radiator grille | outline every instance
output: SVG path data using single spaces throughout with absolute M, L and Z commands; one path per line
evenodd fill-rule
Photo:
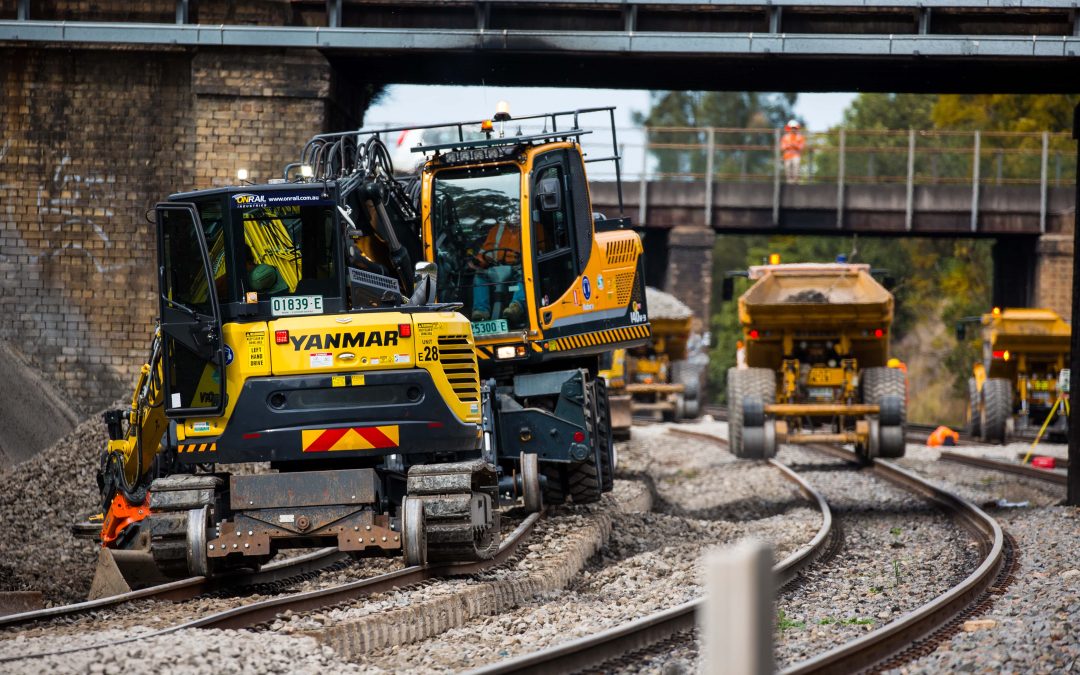
M 635 251 L 635 240 L 627 238 L 614 241 L 607 243 L 605 251 L 608 263 L 609 264 L 633 263 Z
M 460 401 L 465 402 L 479 402 L 478 374 L 474 349 L 470 344 L 467 336 L 461 335 L 445 335 L 438 337 L 439 359 L 451 387 Z

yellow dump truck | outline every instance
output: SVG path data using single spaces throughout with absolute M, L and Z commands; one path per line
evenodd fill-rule
M 732 298 L 734 275 L 744 275 L 755 282 L 737 301 L 745 352 L 736 361 L 740 364 L 728 371 L 729 445 L 736 456 L 759 459 L 773 456 L 778 443 L 834 442 L 852 443 L 863 457 L 900 457 L 905 452 L 904 429 L 906 418 L 906 375 L 902 369 L 888 367 L 890 330 L 894 302 L 891 293 L 875 280 L 866 264 L 831 263 L 827 264 L 774 264 L 751 267 L 747 273 L 730 273 L 724 282 L 723 297 Z
M 958 339 L 964 339 L 967 322 L 979 322 L 981 329 L 983 360 L 975 364 L 969 382 L 968 427 L 971 434 L 990 442 L 1004 443 L 1011 427 L 1016 434 L 1032 436 L 1045 426 L 1045 434 L 1062 440 L 1067 433 L 1067 415 L 1063 401 L 1068 384 L 1071 326 L 1051 309 L 994 308 L 990 313 L 964 320 L 958 326 Z
M 630 438 L 632 422 L 632 409 L 631 396 L 627 391 L 626 369 L 627 357 L 627 350 L 620 347 L 600 356 L 600 376 L 604 379 L 607 385 L 610 415 L 610 424 L 613 438 L 617 440 L 626 440 Z

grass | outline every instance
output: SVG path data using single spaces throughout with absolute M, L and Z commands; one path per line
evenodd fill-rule
M 800 629 L 805 628 L 805 621 L 796 621 L 788 619 L 784 610 L 779 610 L 778 612 L 777 629 L 781 632 L 791 629 Z

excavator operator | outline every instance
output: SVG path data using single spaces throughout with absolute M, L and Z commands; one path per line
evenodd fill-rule
M 521 230 L 520 215 L 514 210 L 510 210 L 502 220 L 491 227 L 480 247 L 468 264 L 475 270 L 473 293 L 472 322 L 492 320 L 492 290 L 507 285 L 512 292 L 511 302 L 501 311 L 501 317 L 507 321 L 510 327 L 519 327 L 523 325 L 525 296 L 521 263 Z

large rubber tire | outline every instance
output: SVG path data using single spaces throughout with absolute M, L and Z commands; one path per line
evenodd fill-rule
M 967 429 L 967 433 L 973 437 L 978 437 L 981 433 L 981 419 L 979 400 L 980 395 L 975 378 L 971 376 L 968 380 Z
M 764 368 L 750 368 L 746 369 L 731 369 L 738 373 L 737 380 L 739 391 L 735 392 L 734 405 L 729 399 L 729 430 L 732 418 L 738 417 L 738 436 L 732 442 L 730 446 L 732 452 L 736 457 L 745 458 L 759 459 L 758 453 L 747 454 L 744 450 L 744 444 L 742 440 L 742 434 L 745 429 L 743 424 L 742 413 L 743 404 L 748 399 L 759 402 L 764 406 L 775 402 L 776 392 L 776 377 L 774 371 Z M 766 457 L 770 456 L 768 452 L 769 446 L 766 442 Z M 775 453 L 775 442 L 771 446 Z M 729 383 L 732 373 L 729 369 Z
M 742 376 L 747 371 L 732 367 L 727 370 L 727 398 L 728 420 L 728 438 L 730 451 L 734 454 L 736 449 L 741 447 L 742 427 L 742 408 L 741 404 L 742 396 Z
M 594 398 L 597 414 L 596 435 L 599 446 L 598 456 L 600 465 L 602 492 L 608 492 L 613 489 L 614 475 L 616 469 L 615 462 L 614 435 L 611 426 L 610 404 L 606 382 L 602 379 L 596 379 L 595 384 Z
M 984 442 L 1005 444 L 1007 423 L 1012 413 L 1012 386 L 1009 380 L 1001 378 L 994 378 L 985 380 L 982 388 L 981 397 L 981 437 Z
M 906 376 L 904 372 L 898 368 L 880 367 L 865 368 L 861 374 L 862 394 L 863 402 L 871 404 L 880 404 L 881 399 L 886 396 L 893 396 L 898 397 L 901 403 L 901 427 L 906 423 L 906 405 L 907 401 Z

